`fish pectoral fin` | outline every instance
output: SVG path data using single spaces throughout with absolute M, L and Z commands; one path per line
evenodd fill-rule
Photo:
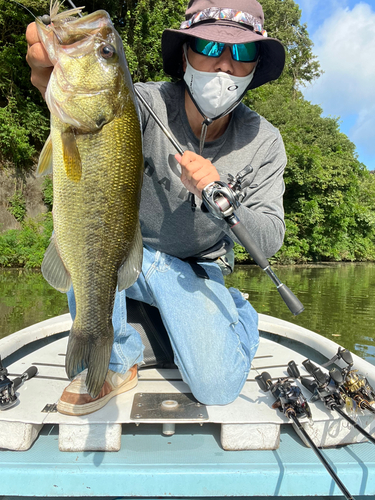
M 132 247 L 128 257 L 122 264 L 118 272 L 118 290 L 121 291 L 128 288 L 133 285 L 138 278 L 142 268 L 143 250 L 143 244 L 142 237 L 139 222 Z
M 44 175 L 51 174 L 53 170 L 52 141 L 51 136 L 49 136 L 43 147 L 43 148 L 40 154 L 36 174 L 36 176 L 40 176 Z
M 54 235 L 52 235 L 50 243 L 45 253 L 41 268 L 42 273 L 47 282 L 53 287 L 62 293 L 66 293 L 71 287 L 71 277 L 62 260 L 58 252 Z
M 63 155 L 64 166 L 68 179 L 77 182 L 81 179 L 82 173 L 82 166 L 81 157 L 77 146 L 75 134 L 71 128 L 69 128 L 62 133 Z

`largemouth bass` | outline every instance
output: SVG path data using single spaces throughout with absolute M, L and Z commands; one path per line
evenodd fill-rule
M 112 315 L 116 286 L 122 291 L 132 285 L 140 273 L 142 261 L 142 240 L 138 218 L 143 168 L 141 128 L 137 103 L 121 40 L 106 12 L 101 10 L 80 18 L 74 17 L 80 8 L 58 14 L 59 6 L 57 1 L 51 9 L 50 20 L 47 15 L 37 19 L 38 32 L 54 66 L 46 94 L 46 101 L 51 114 L 51 134 L 41 153 L 37 173 L 44 174 L 53 169 L 53 210 L 54 234 L 43 261 L 42 270 L 45 279 L 56 289 L 66 293 L 73 285 L 76 303 L 76 315 L 70 332 L 65 364 L 67 376 L 71 379 L 87 367 L 86 387 L 94 399 L 102 388 L 108 369 L 113 341 Z

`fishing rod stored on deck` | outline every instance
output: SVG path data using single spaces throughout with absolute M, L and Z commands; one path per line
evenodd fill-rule
M 298 386 L 294 384 L 287 378 L 279 378 L 276 382 L 272 382 L 271 376 L 268 372 L 264 372 L 254 378 L 263 392 L 270 391 L 276 400 L 272 407 L 281 411 L 290 419 L 294 422 L 301 433 L 309 444 L 311 448 L 329 473 L 347 500 L 354 500 L 354 497 L 351 495 L 325 458 L 322 452 L 320 451 L 302 425 L 298 417 L 306 417 L 311 419 L 311 411 L 306 399 Z
M 3 365 L 0 356 L 0 410 L 4 410 L 8 409 L 13 406 L 17 403 L 17 398 L 16 391 L 19 386 L 25 381 L 35 376 L 37 372 L 37 366 L 32 366 L 27 370 L 20 376 L 11 381 L 8 377 L 8 371 Z
M 370 412 L 375 413 L 375 391 L 365 376 L 359 373 L 358 370 L 353 369 L 353 358 L 351 353 L 346 349 L 339 347 L 338 351 L 335 356 L 322 366 L 326 367 L 338 360 L 342 360 L 348 365 L 341 370 L 343 381 L 340 387 L 344 394 L 344 398 L 346 396 L 354 400 L 360 409 L 365 410 L 369 410 Z
M 243 197 L 241 190 L 249 185 L 247 180 L 243 180 L 248 174 L 252 172 L 252 167 L 248 166 L 235 176 L 229 176 L 229 184 L 219 181 L 205 187 L 202 192 L 202 200 L 208 212 L 217 218 L 225 221 L 242 245 L 257 264 L 270 278 L 276 286 L 279 293 L 289 309 L 294 315 L 298 315 L 304 310 L 304 306 L 288 287 L 280 281 L 271 268 L 269 262 L 260 248 L 247 230 L 243 225 L 235 213 L 235 209 L 239 207 Z M 180 155 L 185 153 L 137 89 L 135 87 L 135 92 L 138 98 L 142 103 Z
M 364 429 L 345 413 L 342 409 L 346 404 L 350 404 L 353 400 L 343 392 L 340 388 L 343 382 L 343 378 L 341 372 L 335 367 L 330 370 L 329 374 L 325 373 L 308 358 L 302 364 L 308 372 L 316 380 L 311 380 L 300 376 L 299 369 L 294 361 L 289 361 L 287 371 L 290 376 L 296 379 L 300 379 L 303 386 L 307 388 L 313 395 L 311 399 L 313 401 L 320 399 L 329 410 L 335 411 L 348 422 L 372 443 L 375 444 L 375 439 Z

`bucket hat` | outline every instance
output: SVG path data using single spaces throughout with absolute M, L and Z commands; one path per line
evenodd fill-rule
M 185 20 L 178 29 L 166 29 L 162 36 L 162 51 L 164 71 L 171 76 L 179 78 L 183 77 L 182 62 L 182 45 L 191 37 L 202 38 L 212 41 L 231 44 L 255 42 L 260 42 L 260 56 L 254 76 L 247 90 L 255 88 L 277 78 L 281 75 L 285 62 L 285 49 L 279 40 L 267 37 L 267 34 L 263 27 L 264 23 L 264 16 L 262 6 L 255 0 L 190 0 L 185 15 Z

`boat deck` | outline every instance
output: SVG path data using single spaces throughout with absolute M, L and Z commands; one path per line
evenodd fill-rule
M 18 338 L 19 350 L 3 341 L 4 363 L 8 369 L 10 378 L 20 375 L 32 365 L 38 366 L 38 374 L 18 389 L 18 405 L 0 413 L 0 465 L 3 477 L 0 500 L 8 500 L 12 497 L 90 497 L 154 499 L 158 497 L 198 498 L 235 496 L 254 499 L 258 497 L 325 498 L 343 497 L 340 491 L 313 451 L 302 443 L 293 426 L 282 413 L 272 409 L 273 398 L 270 394 L 261 392 L 253 377 L 265 370 L 274 378 L 287 376 L 287 363 L 293 358 L 300 368 L 307 353 L 290 349 L 291 339 L 281 342 L 264 335 L 245 386 L 239 397 L 232 405 L 203 407 L 189 396 L 189 389 L 182 381 L 177 370 L 146 369 L 139 372 L 139 383 L 136 388 L 113 399 L 101 411 L 82 417 L 68 417 L 52 410 L 67 383 L 64 366 L 67 336 L 61 333 L 55 337 L 35 338 L 35 342 L 26 346 L 21 334 Z M 317 445 L 325 447 L 323 454 L 356 500 L 375 498 L 375 445 L 363 441 L 363 436 L 348 426 L 345 420 L 327 410 L 319 402 L 311 404 L 313 425 L 306 419 L 300 420 Z M 178 401 L 185 396 L 181 403 L 184 411 L 180 415 L 160 412 L 160 401 Z M 374 415 L 368 413 L 359 417 L 359 422 L 368 432 L 375 433 Z M 151 400 L 151 406 L 137 406 L 144 395 Z
M 69 382 L 66 376 L 64 367 L 67 337 L 63 337 L 35 350 L 8 366 L 10 378 L 21 374 L 30 366 L 36 366 L 39 370 L 35 377 L 27 381 L 20 387 L 18 404 L 5 411 L 0 412 L 0 448 L 19 450 L 28 449 L 44 425 L 53 423 L 59 431 L 59 445 L 61 451 L 117 451 L 121 448 L 121 425 L 141 425 L 160 424 L 159 432 L 173 432 L 173 426 L 193 423 L 199 425 L 214 423 L 221 425 L 221 444 L 225 450 L 275 449 L 279 448 L 280 426 L 291 422 L 279 411 L 272 409 L 273 398 L 271 394 L 262 392 L 255 381 L 255 375 L 267 370 L 274 379 L 287 376 L 287 364 L 293 358 L 299 366 L 302 374 L 307 374 L 301 363 L 305 359 L 303 355 L 263 337 L 247 380 L 239 397 L 231 405 L 206 407 L 200 404 L 190 395 L 188 386 L 182 381 L 178 370 L 150 369 L 139 370 L 139 382 L 136 388 L 113 399 L 102 409 L 86 416 L 77 417 L 67 416 L 56 412 L 56 404 L 63 390 Z M 312 403 L 313 423 L 302 417 L 301 421 L 317 446 L 327 447 L 364 441 L 364 437 L 354 428 L 349 428 L 346 421 L 334 412 L 330 412 L 319 402 Z M 375 419 L 373 414 L 367 412 L 360 416 L 361 425 L 370 432 L 375 431 Z M 162 401 L 175 401 L 179 404 L 174 413 L 169 406 L 163 410 Z

